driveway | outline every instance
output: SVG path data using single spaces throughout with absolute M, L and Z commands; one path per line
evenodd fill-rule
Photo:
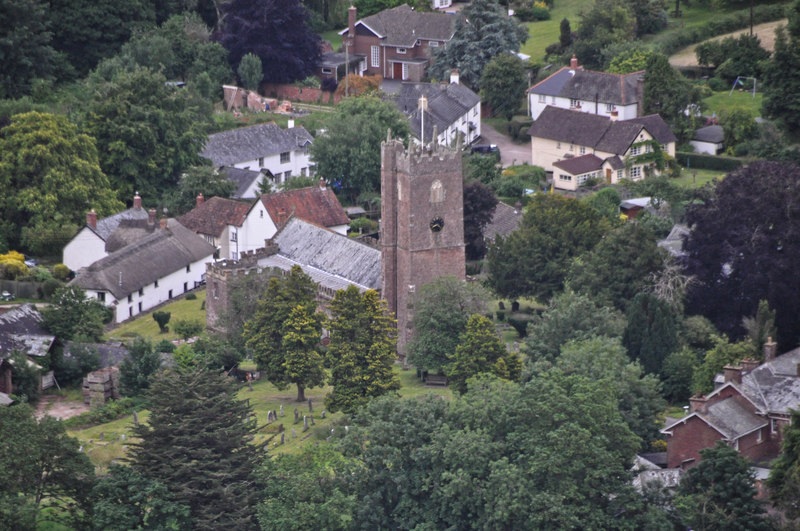
M 499 147 L 501 154 L 501 162 L 504 167 L 531 162 L 531 150 L 530 143 L 518 144 L 514 142 L 507 136 L 499 132 L 486 122 L 481 122 L 481 139 L 480 144 L 494 144 Z

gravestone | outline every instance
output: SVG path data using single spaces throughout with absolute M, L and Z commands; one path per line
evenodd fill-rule
M 297 437 L 295 428 L 292 428 L 291 430 L 292 438 L 296 438 Z
M 281 436 L 280 443 L 282 446 L 285 442 L 285 432 L 281 432 Z
M 282 404 L 281 404 L 279 409 L 280 413 L 280 417 L 284 417 L 284 408 Z
M 299 421 L 299 412 L 297 408 L 294 408 L 294 423 L 298 423 Z
M 314 419 L 313 415 L 310 415 L 310 423 L 311 425 L 315 425 Z
M 308 404 L 309 412 L 313 412 L 313 409 L 312 400 L 310 397 L 308 400 Z
M 304 431 L 308 430 L 309 426 L 308 421 L 308 417 L 304 415 L 303 418 L 303 431 Z
M 138 417 L 136 410 L 135 412 L 134 410 L 133 415 L 134 426 L 137 427 L 139 426 Z
M 326 418 L 326 412 L 324 409 L 321 413 L 321 418 L 324 419 Z

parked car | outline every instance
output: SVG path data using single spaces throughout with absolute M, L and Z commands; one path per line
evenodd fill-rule
M 500 151 L 498 146 L 494 144 L 486 144 L 482 145 L 476 145 L 472 146 L 471 151 L 471 155 L 476 153 L 485 155 L 492 154 L 496 154 L 499 158 L 500 154 Z
M 14 300 L 15 296 L 11 293 L 7 291 L 3 291 L 0 295 L 0 301 L 9 301 Z
M 36 259 L 26 255 L 24 255 L 24 262 L 26 266 L 30 267 L 34 267 L 39 265 L 39 261 Z

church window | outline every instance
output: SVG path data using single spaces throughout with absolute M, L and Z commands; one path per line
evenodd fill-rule
M 443 202 L 444 198 L 444 192 L 442 184 L 440 180 L 436 180 L 431 184 L 430 201 L 433 203 L 438 203 Z

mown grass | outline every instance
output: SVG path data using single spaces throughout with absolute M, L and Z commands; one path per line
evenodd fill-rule
M 703 169 L 684 169 L 680 177 L 677 178 L 671 181 L 680 186 L 688 188 L 694 188 L 701 187 L 715 179 L 721 179 L 725 177 L 726 173 L 722 171 L 709 170 Z
M 762 93 L 757 92 L 754 98 L 752 92 L 735 90 L 732 94 L 730 90 L 722 92 L 716 92 L 712 95 L 702 100 L 705 107 L 704 115 L 708 116 L 717 115 L 724 109 L 739 108 L 743 108 L 752 112 L 754 116 L 761 116 L 761 109 L 763 98 Z
M 173 340 L 178 338 L 170 326 L 178 320 L 199 321 L 205 324 L 206 320 L 206 313 L 203 306 L 206 296 L 206 289 L 193 291 L 198 297 L 192 301 L 183 297 L 154 310 L 149 311 L 141 315 L 131 322 L 125 323 L 107 332 L 105 339 L 128 340 L 138 335 L 155 342 L 165 339 Z M 172 313 L 168 326 L 171 330 L 167 333 L 161 333 L 157 324 L 152 317 L 153 311 L 164 311 Z
M 531 56 L 531 61 L 536 62 L 544 59 L 546 47 L 558 41 L 560 34 L 560 24 L 562 19 L 566 17 L 570 22 L 572 32 L 576 31 L 579 23 L 579 13 L 593 4 L 593 0 L 556 0 L 549 20 L 526 23 L 529 33 L 529 38 L 521 48 L 521 52 Z
M 337 33 L 343 28 L 338 29 L 334 29 L 326 31 L 321 34 L 322 39 L 331 43 L 331 45 L 334 51 L 338 50 L 342 43 L 342 36 Z

